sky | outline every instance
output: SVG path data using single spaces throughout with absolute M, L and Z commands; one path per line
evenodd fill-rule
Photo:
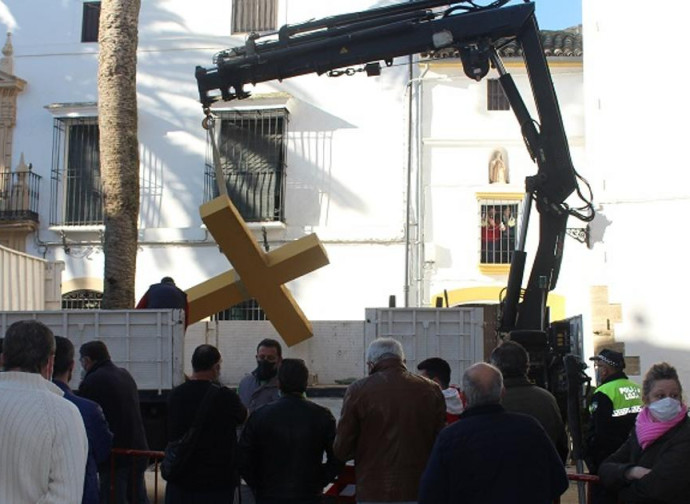
M 578 25 L 582 23 L 582 0 L 533 0 L 536 5 L 536 11 L 537 19 L 540 29 L 553 30 L 563 29 Z M 508 5 L 522 3 L 522 0 L 513 0 Z

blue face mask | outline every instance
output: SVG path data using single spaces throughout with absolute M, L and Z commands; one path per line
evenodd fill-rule
M 679 400 L 667 396 L 666 398 L 656 401 L 648 405 L 648 408 L 653 417 L 660 422 L 666 422 L 671 420 L 677 416 L 681 410 L 681 404 Z

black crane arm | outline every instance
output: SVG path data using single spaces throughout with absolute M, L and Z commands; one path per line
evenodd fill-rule
M 211 68 L 196 67 L 196 73 L 201 103 L 206 111 L 217 100 L 226 101 L 248 97 L 244 85 L 314 73 L 321 74 L 328 71 L 353 65 L 383 61 L 389 64 L 397 57 L 454 48 L 459 52 L 465 73 L 472 79 L 482 80 L 492 64 L 498 69 L 502 85 L 520 126 L 529 153 L 538 166 L 537 174 L 526 178 L 526 190 L 540 214 L 540 241 L 522 303 L 520 299 L 525 260 L 524 248 L 516 250 L 511 268 L 500 327 L 504 333 L 514 329 L 544 329 L 545 293 L 555 287 L 560 267 L 568 211 L 564 201 L 577 187 L 576 173 L 573 167 L 559 107 L 542 45 L 533 2 L 504 7 L 507 0 L 498 0 L 486 7 L 479 7 L 472 1 L 453 2 L 434 0 L 427 0 L 400 4 L 293 25 L 285 25 L 265 41 L 252 34 L 244 45 L 217 53 Z M 513 40 L 521 50 L 527 70 L 538 115 L 538 122 L 532 119 L 510 75 L 504 69 L 498 53 L 499 47 Z

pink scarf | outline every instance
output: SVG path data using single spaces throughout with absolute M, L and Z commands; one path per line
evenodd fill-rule
M 683 405 L 678 415 L 669 421 L 665 422 L 661 422 L 654 419 L 647 407 L 644 407 L 637 417 L 635 428 L 638 441 L 643 450 L 653 442 L 681 422 L 687 415 L 688 409 L 686 405 Z

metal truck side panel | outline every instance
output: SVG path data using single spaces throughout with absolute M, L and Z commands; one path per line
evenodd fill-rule
M 147 390 L 161 392 L 170 389 L 184 381 L 183 365 L 184 335 L 184 314 L 182 310 L 77 310 L 55 311 L 0 312 L 0 331 L 3 336 L 8 327 L 16 321 L 30 319 L 38 320 L 47 325 L 55 335 L 67 337 L 74 343 L 76 353 L 83 343 L 93 340 L 101 340 L 107 345 L 113 362 L 129 371 L 134 378 L 140 391 Z M 80 369 L 77 364 L 70 386 L 75 389 L 79 387 Z

